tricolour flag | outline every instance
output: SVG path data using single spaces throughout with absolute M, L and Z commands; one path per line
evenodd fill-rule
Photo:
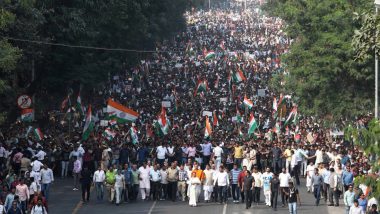
M 109 141 L 113 140 L 116 135 L 116 133 L 109 128 L 106 128 L 104 132 L 103 131 L 103 136 L 107 138 Z
M 243 100 L 244 105 L 250 109 L 253 107 L 253 102 L 250 100 L 245 96 L 244 97 L 244 102 Z
M 208 138 L 211 137 L 212 131 L 211 124 L 210 124 L 208 116 L 206 116 L 205 128 L 204 137 L 204 138 Z
M 63 101 L 61 104 L 61 111 L 65 111 L 64 110 L 67 106 L 69 102 L 70 96 L 69 98 L 69 94 Z
M 92 118 L 92 112 L 91 105 L 89 105 L 89 109 L 88 107 L 86 118 L 84 127 L 83 132 L 82 138 L 83 140 L 87 140 L 88 139 L 90 135 L 93 130 L 94 126 L 94 122 Z
M 250 135 L 254 133 L 254 132 L 258 127 L 258 125 L 254 117 L 253 113 L 251 113 L 249 121 L 248 135 Z
M 77 109 L 81 115 L 84 115 L 84 113 L 81 99 L 80 92 L 77 97 L 76 106 Z
M 214 126 L 219 126 L 218 119 L 217 114 L 216 116 L 216 111 L 214 111 L 213 114 L 213 126 L 216 127 Z
M 42 140 L 44 136 L 40 128 L 36 128 L 35 130 L 34 128 L 34 134 L 37 140 L 40 141 Z
M 208 85 L 206 80 L 199 80 L 195 90 L 194 92 L 194 96 L 195 96 L 199 93 L 202 92 L 206 92 L 208 88 Z
M 229 52 L 229 57 L 230 55 L 231 60 L 236 61 L 238 59 L 238 55 L 237 52 L 233 51 L 234 52 Z
M 242 69 L 238 69 L 233 75 L 232 77 L 235 83 L 238 83 L 246 80 L 246 79 L 242 71 L 240 70 Z
M 34 120 L 34 110 L 32 109 L 23 109 L 21 112 L 21 120 L 24 122 L 30 122 Z
M 136 128 L 137 127 L 131 127 L 130 129 L 130 133 L 132 141 L 133 144 L 137 144 L 138 142 L 138 132 Z
M 156 129 L 158 130 L 158 134 L 161 135 L 167 135 L 169 130 L 169 126 L 170 122 L 167 119 L 166 111 L 164 107 L 163 106 L 161 112 L 158 116 L 158 118 L 155 124 Z
M 289 123 L 291 119 L 292 118 L 293 118 L 292 122 L 295 124 L 297 120 L 297 114 L 298 116 L 297 110 L 297 106 L 294 106 L 287 119 L 285 122 L 285 125 Z
M 112 128 L 113 127 L 117 125 L 117 123 L 116 119 L 113 119 L 109 120 L 109 124 Z
M 245 135 L 242 133 L 240 126 L 238 130 L 239 137 L 243 138 L 242 137 Z
M 116 102 L 109 98 L 107 108 L 107 113 L 108 113 L 110 118 L 114 118 L 120 123 L 132 122 L 136 120 L 138 118 L 139 114 L 131 109 L 128 108 Z
M 236 116 L 237 122 L 241 122 L 239 123 L 243 122 L 243 117 L 241 115 L 240 110 L 239 112 L 238 108 L 236 108 Z
M 207 60 L 211 59 L 215 57 L 215 52 L 213 51 L 208 51 L 205 56 L 206 61 Z
M 278 134 L 282 131 L 281 130 L 280 122 L 277 121 L 275 124 L 275 127 L 272 128 L 272 131 Z

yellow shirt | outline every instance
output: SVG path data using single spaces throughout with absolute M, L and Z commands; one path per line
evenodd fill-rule
M 234 148 L 234 157 L 237 158 L 243 158 L 243 150 L 242 146 L 238 146 Z
M 291 150 L 290 149 L 286 149 L 284 152 L 287 158 L 285 158 L 289 161 L 291 161 Z

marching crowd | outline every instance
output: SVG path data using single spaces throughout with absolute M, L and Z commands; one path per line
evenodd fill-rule
M 247 209 L 264 201 L 266 206 L 277 210 L 279 200 L 282 207 L 288 206 L 290 213 L 295 214 L 301 204 L 299 188 L 301 184 L 300 178 L 306 178 L 306 190 L 315 197 L 315 205 L 319 206 L 321 201 L 330 206 L 345 206 L 346 214 L 377 213 L 377 201 L 371 194 L 372 188 L 364 185 L 354 185 L 355 176 L 373 173 L 367 156 L 355 146 L 321 126 L 322 122 L 311 117 L 297 117 L 296 106 L 291 96 L 276 95 L 268 89 L 270 78 L 277 72 L 287 72 L 281 66 L 280 55 L 287 52 L 291 41 L 282 30 L 284 23 L 278 18 L 267 17 L 259 8 L 258 2 L 252 2 L 248 10 L 242 11 L 235 9 L 217 9 L 210 11 L 195 11 L 187 13 L 187 30 L 177 35 L 174 39 L 157 44 L 157 52 L 141 61 L 140 65 L 113 77 L 92 100 L 96 128 L 89 139 L 81 140 L 83 121 L 78 111 L 73 113 L 73 119 L 68 122 L 53 115 L 42 128 L 45 137 L 38 140 L 25 131 L 28 127 L 21 123 L 14 124 L 1 136 L 0 155 L 0 213 L 17 214 L 29 212 L 35 214 L 45 214 L 49 211 L 48 207 L 50 187 L 56 177 L 73 177 L 73 191 L 81 190 L 84 204 L 90 201 L 91 186 L 94 185 L 96 198 L 100 203 L 106 194 L 109 201 L 117 205 L 138 200 L 155 200 L 188 201 L 190 206 L 196 207 L 200 201 L 226 203 L 231 199 L 233 203 L 244 203 Z M 116 135 L 111 138 L 104 137 L 104 130 L 110 126 L 100 123 L 106 116 L 103 108 L 109 98 L 138 111 L 140 117 L 132 124 L 119 124 L 111 126 Z M 161 110 L 164 101 L 171 129 L 164 133 L 155 126 L 156 116 Z M 251 114 L 256 120 L 258 125 L 254 132 L 249 134 L 248 118 Z M 209 115 L 212 119 L 212 134 L 205 136 L 205 119 Z M 362 116 L 356 122 L 358 127 L 365 127 L 371 116 Z M 138 131 L 138 142 L 129 135 L 131 125 Z M 206 87 L 198 90 L 199 83 L 203 83 Z M 249 100 L 252 104 L 244 105 L 245 100 Z M 289 121 L 291 113 L 294 119 Z

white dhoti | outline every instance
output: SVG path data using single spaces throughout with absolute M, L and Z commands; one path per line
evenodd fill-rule
M 206 201 L 210 200 L 213 190 L 213 186 L 211 185 L 206 185 L 203 187 L 204 193 L 204 198 Z

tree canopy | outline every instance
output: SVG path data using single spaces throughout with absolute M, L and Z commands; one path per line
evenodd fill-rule
M 2 110 L 9 109 L 15 106 L 15 101 L 18 93 L 37 94 L 36 98 L 39 103 L 49 104 L 53 102 L 47 95 L 64 95 L 70 87 L 82 85 L 89 91 L 103 83 L 108 79 L 108 75 L 120 72 L 124 72 L 128 65 L 133 65 L 141 58 L 147 57 L 144 53 L 129 51 L 112 51 L 77 48 L 34 43 L 30 41 L 40 41 L 48 43 L 55 43 L 79 46 L 101 47 L 115 49 L 154 50 L 155 43 L 164 39 L 169 39 L 185 27 L 184 13 L 189 5 L 186 0 L 113 0 L 109 1 L 89 0 L 71 0 L 67 1 L 47 0 L 24 0 L 20 1 L 1 1 L 0 36 L 9 40 L 1 39 L 0 64 L 1 72 L 12 72 L 12 76 L 2 74 L 0 83 L 4 85 L 7 80 L 11 80 L 13 93 L 6 93 L 8 98 L 1 101 Z M 32 81 L 32 72 L 33 68 L 35 77 Z M 54 97 L 56 102 L 60 102 L 61 100 Z M 22 41 L 13 39 L 22 39 Z
M 371 111 L 373 104 L 372 100 L 374 80 L 374 74 L 372 65 L 373 59 L 367 59 L 360 62 L 355 62 L 355 53 L 351 45 L 355 27 L 359 25 L 353 18 L 353 12 L 364 10 L 369 6 L 370 2 L 362 0 L 358 1 L 328 0 L 315 1 L 311 0 L 295 1 L 281 0 L 277 1 L 270 1 L 263 7 L 270 14 L 282 18 L 286 23 L 286 32 L 293 42 L 288 53 L 283 56 L 283 61 L 286 66 L 286 72 L 277 74 L 270 84 L 275 91 L 291 94 L 295 97 L 300 108 L 304 114 L 337 120 L 343 117 L 351 117 L 361 113 Z

